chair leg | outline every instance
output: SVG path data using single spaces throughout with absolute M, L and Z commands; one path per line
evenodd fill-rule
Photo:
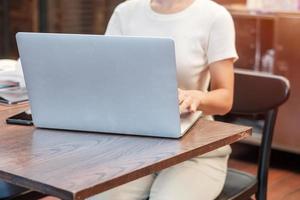
M 256 194 L 256 200 L 266 200 L 267 198 L 267 194 L 268 176 L 268 172 L 270 161 L 271 149 L 273 134 L 274 127 L 276 120 L 277 113 L 277 109 L 268 112 L 266 118 L 265 125 L 263 133 L 261 147 L 260 146 L 259 160 L 258 181 L 258 190 Z
M 260 189 L 259 192 L 258 191 L 255 195 L 255 199 L 258 200 L 266 200 L 267 189 Z

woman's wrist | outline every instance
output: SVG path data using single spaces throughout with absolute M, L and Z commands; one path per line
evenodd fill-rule
M 207 94 L 206 92 L 201 91 L 197 91 L 198 95 L 197 94 L 198 98 L 198 103 L 197 110 L 202 111 L 203 111 L 203 109 L 205 106 L 205 101 Z

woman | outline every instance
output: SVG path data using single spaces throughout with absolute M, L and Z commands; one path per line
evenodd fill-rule
M 177 69 L 178 75 L 180 110 L 187 110 L 191 112 L 202 110 L 209 119 L 208 115 L 223 115 L 231 110 L 233 98 L 233 64 L 237 57 L 235 46 L 235 33 L 232 19 L 226 9 L 210 0 L 129 0 L 119 5 L 115 10 L 110 20 L 106 33 L 108 35 L 156 36 L 173 38 L 175 42 Z M 97 200 L 141 200 L 149 198 L 151 200 L 211 200 L 216 198 L 222 190 L 226 175 L 228 157 L 231 151 L 229 145 L 213 152 L 192 159 L 143 178 L 136 180 L 90 198 Z M 207 92 L 209 81 L 211 91 Z

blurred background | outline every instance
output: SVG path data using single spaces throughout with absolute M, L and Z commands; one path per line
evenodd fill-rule
M 106 25 L 115 6 L 121 2 L 120 0 L 75 0 L 73 1 L 65 0 L 0 0 L 0 28 L 1 26 L 0 35 L 0 58 L 17 58 L 18 56 L 15 38 L 15 33 L 21 31 L 57 32 L 72 33 L 86 33 L 101 34 L 105 31 Z
M 292 89 L 291 98 L 280 110 L 275 132 L 273 147 L 279 149 L 300 154 L 300 122 L 300 45 L 300 1 L 296 0 L 253 0 L 216 0 L 217 2 L 226 6 L 233 16 L 237 33 L 237 47 L 240 58 L 234 67 L 277 74 L 285 76 L 290 80 Z M 18 54 L 15 37 L 15 34 L 20 31 L 45 32 L 70 33 L 103 34 L 113 10 L 123 0 L 14 0 L 0 0 L 0 59 L 18 59 Z M 256 116 L 257 121 L 252 125 L 259 129 L 263 127 L 259 120 L 259 116 Z M 251 143 L 259 143 L 260 135 L 256 134 L 252 139 Z M 252 119 L 251 121 L 245 123 L 253 123 Z
M 272 159 L 279 160 L 278 166 L 282 167 L 283 163 L 287 165 L 289 170 L 292 169 L 294 176 L 300 180 L 299 169 L 300 139 L 300 41 L 300 0 L 215 0 L 224 6 L 229 10 L 233 17 L 236 27 L 237 39 L 236 43 L 240 59 L 235 63 L 235 67 L 245 69 L 256 71 L 262 71 L 267 73 L 281 75 L 289 79 L 291 86 L 291 95 L 287 103 L 280 107 L 274 135 L 273 148 L 277 157 Z M 105 30 L 110 17 L 114 9 L 123 0 L 9 0 L 0 0 L 0 59 L 18 59 L 18 53 L 15 38 L 15 34 L 20 31 L 39 32 L 72 33 L 99 34 L 103 34 Z M 263 123 L 262 116 L 255 115 L 250 117 L 236 116 L 230 116 L 230 118 L 240 122 L 254 127 L 254 135 L 244 143 L 251 144 L 243 151 L 242 158 L 249 154 L 255 146 L 259 146 L 261 138 L 261 131 L 263 127 Z M 234 162 L 230 164 L 246 168 L 251 172 L 256 165 L 245 165 Z M 300 198 L 300 181 L 294 183 L 299 185 L 297 190 L 299 195 L 295 198 Z M 273 173 L 278 177 L 277 171 L 270 172 Z M 286 193 L 286 195 L 290 195 L 292 191 Z M 282 177 L 288 175 L 282 173 Z

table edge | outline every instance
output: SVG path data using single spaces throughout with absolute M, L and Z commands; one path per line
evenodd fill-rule
M 106 182 L 101 183 L 91 187 L 81 190 L 77 191 L 74 195 L 74 200 L 82 200 L 86 198 L 90 197 L 94 195 L 108 190 L 121 185 L 137 179 L 167 168 L 172 166 L 190 159 L 197 156 L 202 155 L 211 151 L 219 148 L 233 143 L 241 140 L 251 135 L 252 133 L 252 127 L 245 127 L 245 130 L 241 131 L 241 132 L 231 136 L 226 137 L 221 140 L 211 143 L 187 152 L 181 154 L 175 157 L 169 158 L 143 168 L 137 170 L 129 174 L 118 177 Z M 209 148 L 203 148 L 207 146 Z M 121 179 L 122 181 L 118 180 Z M 90 191 L 93 190 L 93 192 Z
M 190 159 L 196 156 L 198 156 L 219 148 L 223 146 L 228 145 L 241 140 L 251 135 L 252 133 L 252 128 L 250 127 L 244 126 L 244 130 L 241 130 L 240 132 L 217 141 L 205 145 L 183 153 L 174 157 L 169 158 L 129 173 L 115 178 L 103 183 L 97 184 L 91 187 L 76 191 L 71 191 L 59 188 L 37 181 L 33 180 L 13 174 L 0 170 L 0 177 L 2 180 L 12 184 L 30 189 L 45 194 L 50 195 L 66 200 L 83 200 L 89 197 L 129 182 L 148 175 L 167 168 Z

